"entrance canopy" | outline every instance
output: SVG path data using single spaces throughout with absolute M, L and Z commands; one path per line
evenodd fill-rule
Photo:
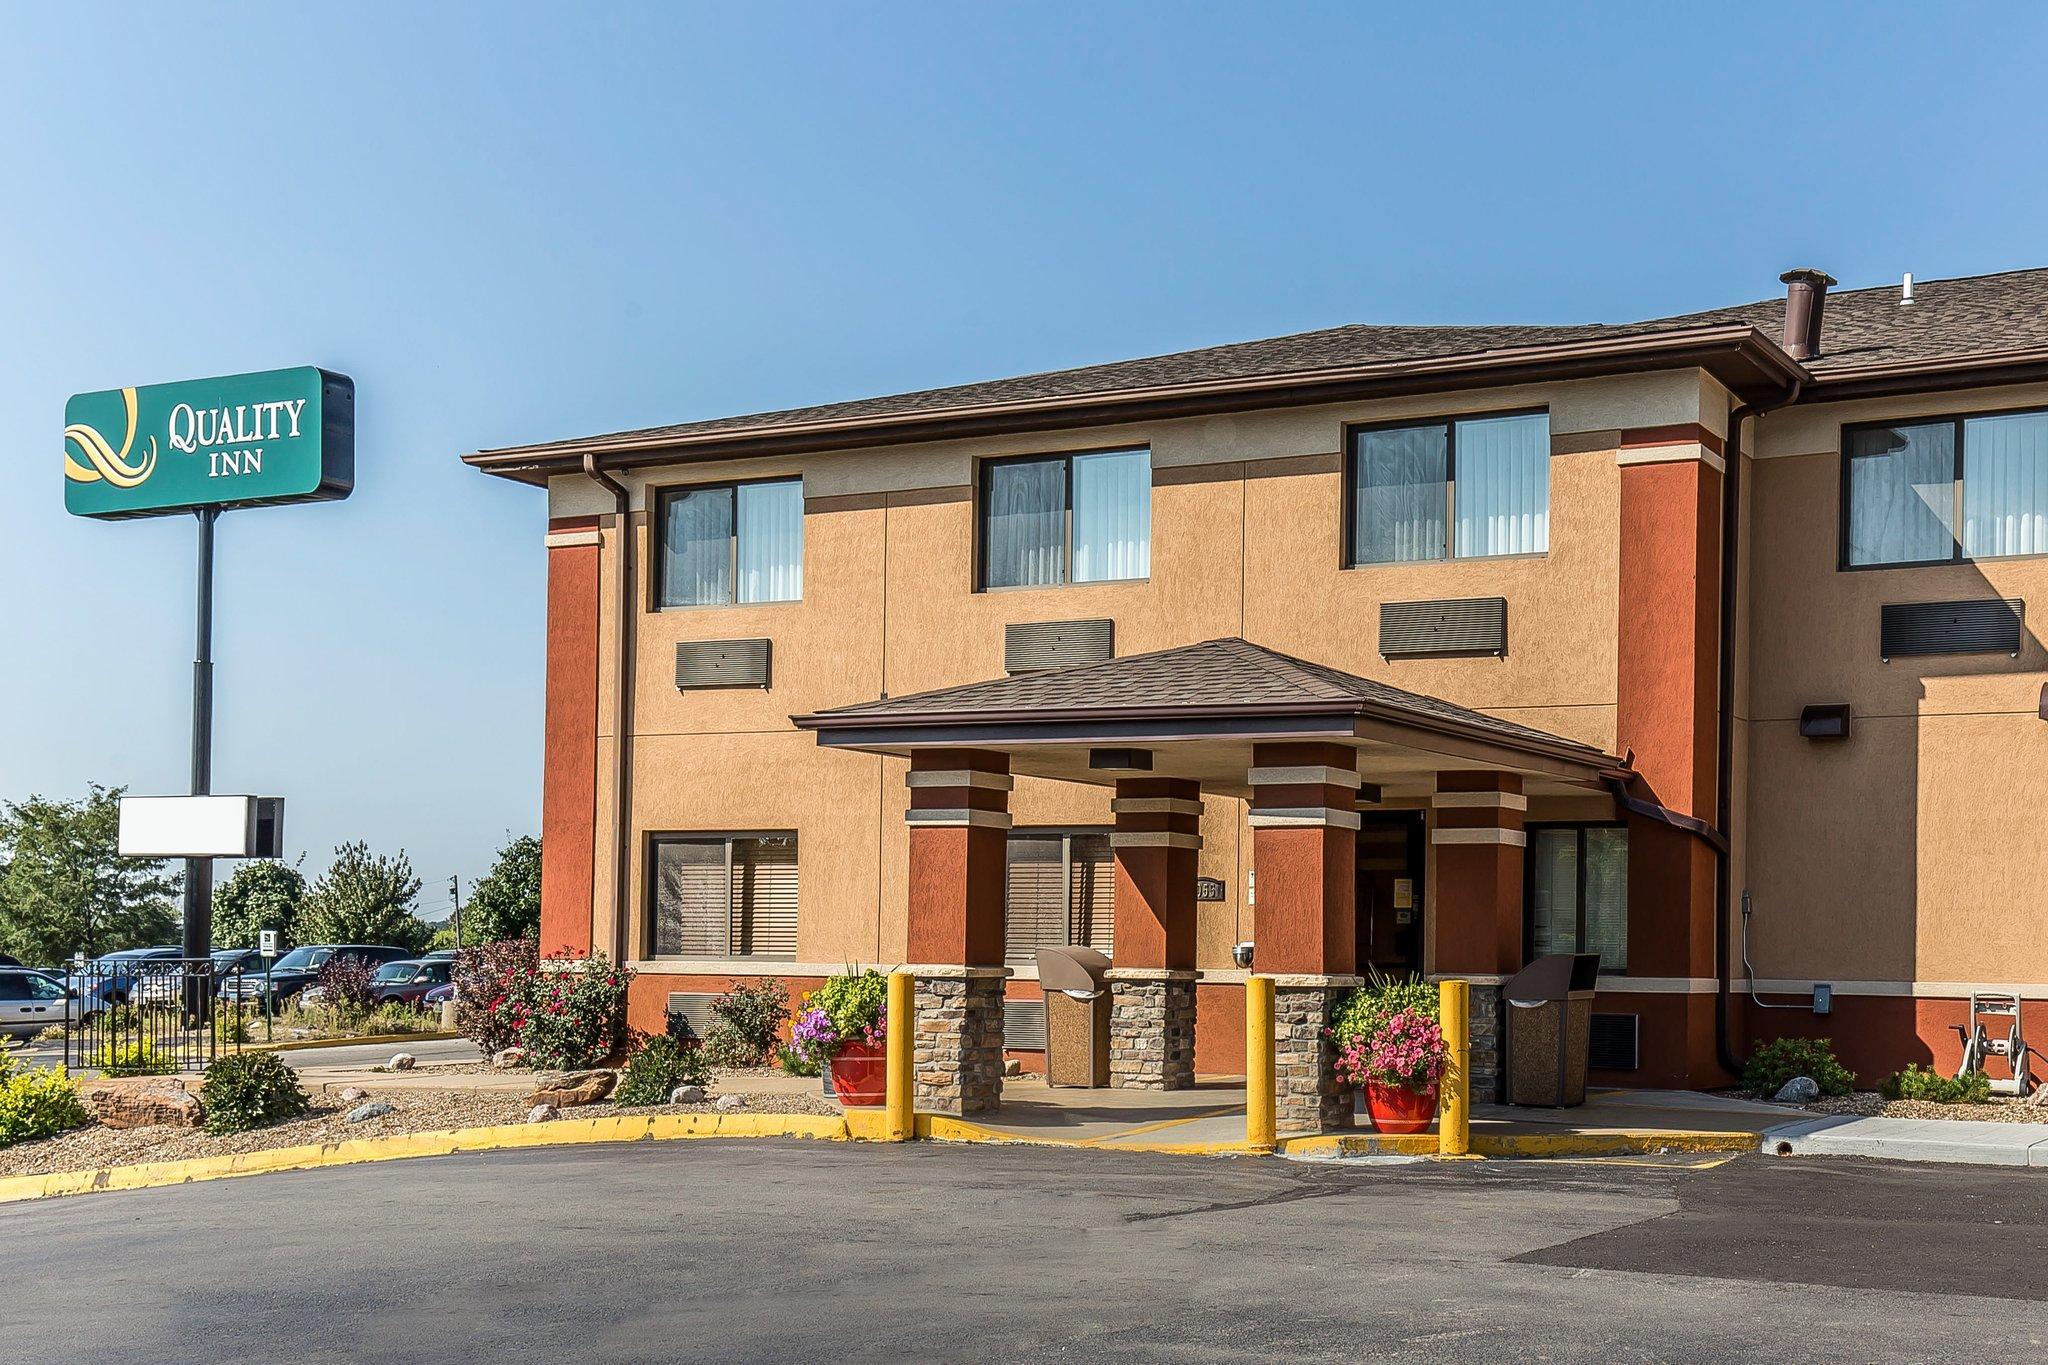
M 1526 793 L 1599 791 L 1628 776 L 1624 761 L 1578 742 L 1291 656 L 1233 637 L 1150 653 L 873 701 L 792 717 L 824 746 L 907 757 L 921 750 L 961 748 L 1005 753 L 1014 774 L 1107 785 L 1138 774 L 1199 782 L 1206 791 L 1248 798 L 1254 745 L 1312 741 L 1353 749 L 1360 782 L 1386 796 L 1429 794 L 1443 772 L 1519 773 Z

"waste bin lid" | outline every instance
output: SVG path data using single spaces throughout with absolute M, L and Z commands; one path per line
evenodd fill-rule
M 1574 993 L 1593 990 L 1597 979 L 1599 954 L 1552 954 L 1537 958 L 1503 984 L 1502 995 L 1511 1005 L 1526 1007 L 1566 1000 Z
M 1092 998 L 1103 990 L 1104 975 L 1111 965 L 1110 959 L 1100 952 L 1086 947 L 1042 947 L 1036 954 L 1040 982 L 1043 990 L 1064 992 L 1083 998 Z

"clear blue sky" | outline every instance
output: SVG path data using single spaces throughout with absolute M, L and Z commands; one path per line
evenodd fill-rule
M 89 6 L 0 4 L 0 797 L 81 792 L 88 779 L 171 793 L 186 782 L 193 530 L 189 517 L 98 525 L 61 510 L 62 404 L 71 392 L 313 362 L 354 376 L 359 410 L 357 492 L 346 503 L 230 514 L 220 525 L 218 788 L 286 795 L 289 840 L 316 872 L 343 838 L 411 850 L 436 916 L 448 873 L 474 877 L 507 834 L 538 828 L 543 621 L 542 495 L 470 473 L 455 456 L 487 446 L 991 377 L 1345 323 L 1624 320 L 1768 296 L 1785 267 L 1816 264 L 1851 285 L 2048 265 L 2040 11 L 1861 5 L 1370 6 L 1186 5 Z

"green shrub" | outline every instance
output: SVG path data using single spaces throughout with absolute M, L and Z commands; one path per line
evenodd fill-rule
M 0 1149 L 24 1141 L 50 1137 L 86 1124 L 91 1120 L 66 1072 L 61 1068 L 18 1069 L 12 1059 L 0 1049 Z
M 774 1050 L 774 1064 L 784 1073 L 800 1077 L 818 1077 L 823 1069 L 820 1063 L 788 1043 L 778 1043 Z
M 770 1058 L 780 1039 L 781 1031 L 789 1015 L 784 984 L 772 976 L 752 985 L 737 985 L 713 1002 L 712 1009 L 716 1020 L 703 1041 L 708 1060 L 715 1068 L 759 1067 Z
M 126 1040 L 115 1038 L 102 1043 L 88 1064 L 109 1077 L 173 1074 L 177 1069 L 175 1058 L 159 1052 L 147 1038 Z
M 246 1131 L 306 1115 L 309 1099 L 299 1084 L 296 1073 L 274 1052 L 241 1052 L 219 1058 L 206 1068 L 200 1091 L 207 1132 L 219 1135 Z
M 439 1026 L 438 1017 L 419 1008 L 399 1001 L 388 1001 L 366 1015 L 362 1022 L 363 1031 L 369 1035 L 420 1033 L 436 1031 Z
M 1849 1094 L 1854 1086 L 1855 1076 L 1835 1058 L 1829 1039 L 1787 1038 L 1777 1039 L 1758 1047 L 1744 1067 L 1741 1084 L 1745 1090 L 1760 1098 L 1773 1098 L 1788 1081 L 1800 1075 L 1814 1079 L 1823 1095 L 1836 1096 Z
M 613 1095 L 614 1102 L 623 1105 L 655 1105 L 667 1103 L 671 1092 L 680 1085 L 706 1085 L 710 1078 L 710 1065 L 703 1047 L 681 1042 L 666 1035 L 655 1035 L 644 1039 L 626 1064 Z
M 1332 1018 L 1331 1035 L 1340 1044 L 1369 1045 L 1374 1034 L 1396 1015 L 1405 1012 L 1418 1014 L 1432 1021 L 1439 1021 L 1441 996 L 1440 988 L 1413 975 L 1402 977 L 1384 976 L 1374 970 L 1366 984 L 1352 991 L 1338 1007 Z
M 217 1001 L 211 1024 L 216 1043 L 227 1045 L 240 1045 L 250 1041 L 250 1029 L 248 1016 L 240 1006 Z
M 1906 1068 L 1883 1079 L 1878 1086 L 1880 1096 L 1889 1101 L 1904 1100 L 1946 1104 L 1981 1104 L 1989 1102 L 1991 1096 L 1990 1079 L 1981 1071 L 1968 1072 L 1959 1077 L 1948 1077 L 1918 1064 L 1909 1064 Z

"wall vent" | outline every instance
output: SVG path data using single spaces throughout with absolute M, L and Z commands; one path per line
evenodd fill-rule
M 1589 1068 L 1603 1071 L 1632 1071 L 1639 1068 L 1639 1016 L 1635 1014 L 1611 1014 L 1595 1013 L 1591 1016 L 1589 1036 Z
M 1006 999 L 1004 1006 L 1004 1046 L 1006 1051 L 1043 1051 L 1046 1047 L 1046 1011 L 1043 999 Z
M 682 992 L 670 992 L 667 997 L 667 1014 L 679 1016 L 687 1023 L 692 1036 L 700 1040 L 706 1038 L 715 1019 L 711 1004 L 719 997 L 710 993 Z
M 676 647 L 676 687 L 680 690 L 726 688 L 768 688 L 770 676 L 770 640 L 763 638 L 679 642 Z
M 1114 621 L 1108 618 L 1063 621 L 1012 623 L 1005 626 L 1004 666 L 1007 673 L 1013 675 L 1105 661 L 1114 656 Z
M 1504 655 L 1507 648 L 1507 605 L 1504 596 L 1407 602 L 1382 602 L 1380 611 L 1379 650 L 1384 658 L 1454 655 Z
M 2020 653 L 2024 605 L 2020 599 L 1981 599 L 1977 600 L 1883 604 L 1881 611 L 1881 656 L 1885 659 L 1930 655 Z

